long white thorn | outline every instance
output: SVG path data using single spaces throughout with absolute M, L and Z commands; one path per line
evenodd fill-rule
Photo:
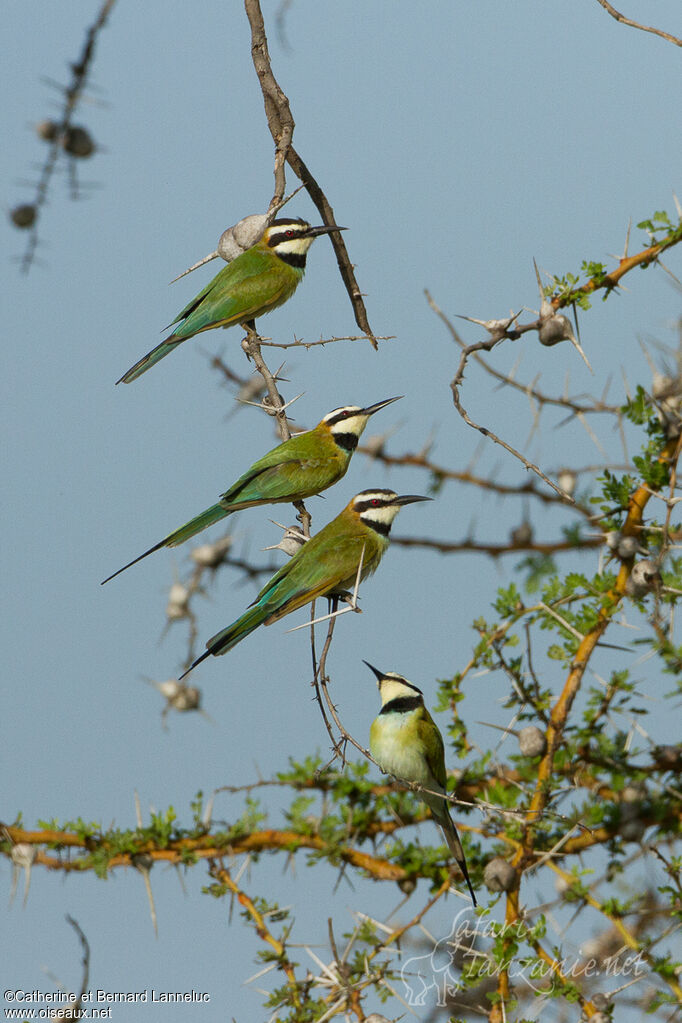
M 174 283 L 203 265 L 211 261 L 219 256 L 218 250 L 216 250 L 203 258 L 171 280 L 170 284 Z

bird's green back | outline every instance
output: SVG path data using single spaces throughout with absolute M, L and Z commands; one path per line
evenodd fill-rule
M 349 515 L 344 521 L 344 512 L 308 541 L 269 581 L 253 602 L 266 611 L 272 609 L 264 623 L 268 625 L 319 596 L 350 588 L 354 585 L 361 556 L 363 564 L 361 578 L 365 578 L 375 570 L 388 544 L 387 539 Z
M 223 268 L 181 312 L 170 325 L 181 323 L 174 331 L 173 337 L 184 338 L 217 326 L 229 326 L 241 322 L 246 322 L 268 312 L 284 302 L 292 295 L 303 276 L 303 270 L 289 265 L 264 246 L 257 245 L 247 251 Z
M 337 481 L 344 475 L 350 460 L 350 453 L 336 445 L 329 430 L 322 432 L 315 429 L 295 436 L 284 442 L 256 461 L 219 499 L 224 506 L 237 502 L 288 499 L 294 494 L 304 498 L 325 489 Z

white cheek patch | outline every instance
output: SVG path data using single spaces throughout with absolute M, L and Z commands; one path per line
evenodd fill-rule
M 390 526 L 398 513 L 400 507 L 395 506 L 389 506 L 370 508 L 363 513 L 363 518 L 370 522 L 375 522 L 386 526 Z
M 385 677 L 381 680 L 380 693 L 383 706 L 384 705 L 395 699 L 409 698 L 421 695 L 421 691 L 407 682 L 403 677 L 396 675 L 390 675 Z
M 287 239 L 280 242 L 275 246 L 275 251 L 280 255 L 284 255 L 288 254 L 295 255 L 305 255 L 315 238 L 305 237 L 299 237 L 297 238 Z

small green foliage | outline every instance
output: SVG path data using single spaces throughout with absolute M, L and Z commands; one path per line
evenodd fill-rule
M 513 582 L 508 588 L 499 588 L 496 603 L 493 605 L 496 612 L 502 617 L 511 617 L 517 614 L 522 610 L 523 606 L 519 592 L 515 584 Z
M 619 509 L 626 509 L 632 492 L 635 488 L 635 481 L 633 477 L 627 474 L 620 477 L 605 469 L 603 474 L 598 480 L 602 485 L 602 495 L 592 498 L 593 503 L 600 505 L 606 515 L 613 510 L 614 505 Z
M 433 470 L 429 476 L 428 488 L 427 491 L 428 495 L 435 497 L 440 493 L 445 482 L 445 476 L 436 470 Z
M 583 261 L 581 265 L 581 270 L 584 276 L 593 282 L 597 288 L 602 285 L 607 274 L 607 269 L 605 265 L 599 262 L 593 261 Z
M 641 385 L 637 385 L 636 389 L 635 396 L 629 399 L 621 408 L 621 410 L 627 419 L 632 423 L 639 426 L 647 424 L 651 421 L 655 411 L 651 401 L 647 393 Z
M 532 594 L 537 592 L 548 577 L 555 577 L 557 570 L 556 561 L 548 554 L 539 553 L 527 556 L 517 564 L 516 569 L 519 573 L 525 573 L 524 585 L 527 593 Z

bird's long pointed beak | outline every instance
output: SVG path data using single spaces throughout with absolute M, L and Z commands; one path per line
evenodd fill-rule
M 348 229 L 337 225 L 323 225 L 316 227 L 311 227 L 307 234 L 308 237 L 316 237 L 316 236 L 337 231 L 342 231 Z
M 384 676 L 384 673 L 383 673 L 377 669 L 367 661 L 363 659 L 363 663 L 373 672 L 377 679 L 379 683 L 380 683 Z
M 418 495 L 404 495 L 397 497 L 394 503 L 403 506 L 412 503 L 432 500 L 432 498 Z
M 369 416 L 373 415 L 377 411 L 394 402 L 401 399 L 404 396 L 396 396 L 373 404 L 362 409 L 362 414 Z

